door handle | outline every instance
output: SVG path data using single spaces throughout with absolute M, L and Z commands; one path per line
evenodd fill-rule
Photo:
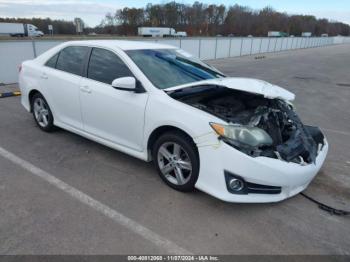
M 91 93 L 91 88 L 90 90 L 89 86 L 81 86 L 80 88 L 81 92 L 87 93 Z
M 43 73 L 41 76 L 42 79 L 48 79 L 48 77 L 46 73 Z

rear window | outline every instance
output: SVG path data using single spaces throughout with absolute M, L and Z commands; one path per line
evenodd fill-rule
M 84 60 L 85 57 L 89 49 L 88 47 L 84 47 L 72 46 L 64 49 L 60 52 L 57 62 L 56 68 L 63 71 L 78 75 L 82 75 L 82 68 Z
M 45 65 L 49 67 L 54 68 L 56 67 L 57 59 L 59 54 L 57 54 L 55 55 L 47 61 Z

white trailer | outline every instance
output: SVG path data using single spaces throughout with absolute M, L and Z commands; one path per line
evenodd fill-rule
M 139 36 L 148 37 L 176 37 L 176 33 L 175 29 L 171 28 L 161 27 L 139 27 L 138 30 L 138 34 Z
M 280 37 L 281 35 L 279 31 L 269 31 L 268 33 L 268 37 Z
M 310 32 L 302 32 L 302 35 L 300 36 L 305 37 L 311 37 L 312 35 L 312 33 Z
M 37 27 L 31 24 L 13 23 L 0 23 L 0 35 L 20 36 L 22 37 L 26 36 L 30 36 L 35 37 L 43 36 L 45 34 L 41 31 L 39 31 Z
M 280 31 L 269 31 L 268 33 L 268 37 L 284 37 L 288 36 L 288 34 Z

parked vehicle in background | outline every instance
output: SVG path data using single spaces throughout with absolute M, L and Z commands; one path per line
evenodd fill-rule
M 320 36 L 322 37 L 328 37 L 329 35 L 325 33 Z
M 186 37 L 187 35 L 187 33 L 183 31 L 181 32 L 175 32 L 177 31 L 173 28 L 161 27 L 139 27 L 138 30 L 138 34 L 139 36 L 148 37 Z
M 37 27 L 31 24 L 13 23 L 0 23 L 0 35 L 20 36 L 21 37 L 27 36 L 34 37 L 40 37 L 44 35 L 43 31 L 39 31 Z
M 268 33 L 268 37 L 287 37 L 288 35 L 288 34 L 283 32 L 277 31 L 269 31 Z
M 176 36 L 179 37 L 187 37 L 187 32 L 183 31 L 180 31 L 176 33 Z
M 310 32 L 303 32 L 301 36 L 304 37 L 311 37 L 312 35 L 312 33 Z

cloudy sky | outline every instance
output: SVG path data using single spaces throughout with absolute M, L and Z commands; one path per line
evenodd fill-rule
M 0 0 L 0 17 L 39 17 L 46 18 L 72 20 L 76 17 L 80 17 L 90 26 L 94 26 L 100 23 L 104 16 L 108 12 L 114 12 L 116 9 L 126 7 L 142 7 L 149 3 L 166 3 L 166 0 Z M 199 2 L 230 5 L 237 4 L 248 6 L 252 8 L 257 9 L 267 6 L 271 6 L 279 11 L 286 12 L 292 14 L 312 14 L 319 18 L 326 18 L 343 22 L 350 24 L 350 0 L 265 0 L 232 0 L 228 1 L 220 0 L 203 0 Z M 189 0 L 177 0 L 177 2 L 190 4 L 194 2 Z

